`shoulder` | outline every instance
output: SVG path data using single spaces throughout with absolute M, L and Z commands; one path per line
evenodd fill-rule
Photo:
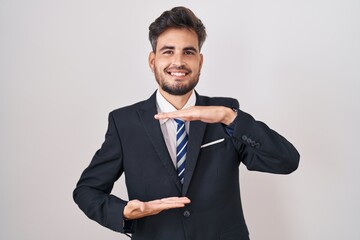
M 199 105 L 218 106 L 225 106 L 230 108 L 234 108 L 238 109 L 239 108 L 239 104 L 237 100 L 235 98 L 227 97 L 212 97 L 200 95 L 197 94 L 197 104 Z
M 156 110 L 156 91 L 155 93 L 151 95 L 148 99 L 126 106 L 114 110 L 109 114 L 115 117 L 133 116 L 135 114 L 137 115 L 139 111 L 152 111 Z
M 134 112 L 136 112 L 140 109 L 141 109 L 144 104 L 145 101 L 141 101 L 130 105 L 121 107 L 113 110 L 113 111 L 110 112 L 110 114 L 116 116 L 121 115 L 125 115 L 130 114 Z

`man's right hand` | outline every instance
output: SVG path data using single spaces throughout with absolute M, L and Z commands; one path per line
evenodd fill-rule
M 141 218 L 146 216 L 155 215 L 161 212 L 161 211 L 176 208 L 181 208 L 190 203 L 190 199 L 186 197 L 168 197 L 170 198 L 165 198 L 151 201 L 147 202 L 142 202 L 138 200 L 132 200 L 128 202 L 124 209 L 123 214 L 123 215 L 126 219 L 131 220 Z

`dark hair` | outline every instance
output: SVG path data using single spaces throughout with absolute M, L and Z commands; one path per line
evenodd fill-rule
M 197 34 L 199 45 L 200 50 L 206 38 L 206 32 L 205 27 L 199 18 L 197 18 L 195 14 L 189 9 L 184 7 L 175 7 L 170 10 L 163 12 L 149 27 L 149 38 L 152 48 L 155 53 L 156 50 L 157 40 L 160 35 L 165 31 L 170 28 L 185 28 L 193 31 Z

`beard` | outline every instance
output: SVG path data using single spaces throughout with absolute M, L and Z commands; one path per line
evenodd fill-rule
M 159 68 L 158 70 L 155 66 L 155 70 L 154 72 L 155 78 L 161 89 L 168 93 L 172 95 L 181 96 L 186 94 L 193 90 L 196 86 L 199 81 L 200 76 L 200 72 L 199 72 L 193 76 L 188 80 L 188 83 L 182 83 L 182 81 L 176 82 L 172 84 L 167 81 L 166 76 L 168 73 L 165 71 L 161 71 Z

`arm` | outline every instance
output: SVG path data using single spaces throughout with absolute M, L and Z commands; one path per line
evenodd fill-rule
M 103 145 L 96 153 L 90 164 L 83 172 L 73 193 L 74 200 L 85 214 L 91 219 L 106 227 L 115 231 L 125 233 L 134 231 L 128 227 L 132 225 L 130 220 L 157 214 L 162 211 L 167 209 L 183 207 L 191 201 L 185 197 L 173 197 L 145 202 L 137 200 L 132 200 L 128 202 L 115 196 L 110 194 L 114 184 L 124 171 L 123 166 L 123 161 L 121 143 L 112 114 L 110 112 L 109 119 L 108 128 Z
M 271 129 L 265 124 L 256 120 L 250 115 L 238 109 L 237 114 L 230 108 L 222 106 L 195 106 L 190 108 L 169 113 L 163 113 L 155 115 L 155 119 L 172 118 L 181 118 L 187 121 L 199 120 L 208 123 L 222 123 L 226 126 L 230 124 L 233 129 L 232 134 L 232 141 L 239 154 L 239 158 L 247 167 L 250 170 L 282 174 L 287 174 L 293 172 L 298 167 L 299 159 L 299 154 L 292 144 L 283 137 Z M 231 106 L 235 108 L 239 108 L 238 103 L 235 99 Z
M 81 176 L 73 193 L 74 200 L 85 214 L 91 219 L 106 227 L 119 232 L 125 232 L 122 224 L 124 221 L 122 212 L 127 203 L 128 202 L 110 194 L 115 181 L 120 177 L 123 172 L 121 143 L 118 135 L 112 114 L 110 113 L 108 121 L 108 129 L 105 136 L 105 140 L 100 149 L 95 154 L 89 166 L 84 171 Z
M 240 158 L 249 170 L 253 170 L 272 173 L 283 174 L 289 174 L 297 169 L 299 162 L 299 154 L 293 145 L 278 133 L 271 129 L 265 124 L 263 122 L 257 121 L 250 115 L 238 109 L 238 114 L 233 123 L 234 127 L 233 138 L 234 145 L 238 151 Z

